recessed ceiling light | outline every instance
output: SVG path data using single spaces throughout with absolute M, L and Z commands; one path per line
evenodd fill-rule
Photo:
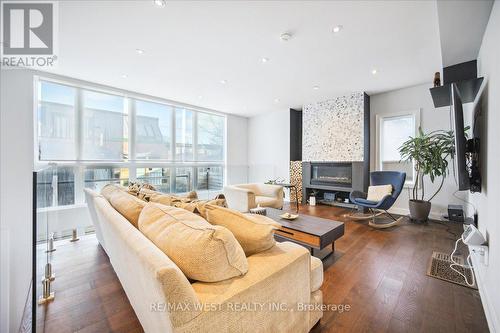
M 221 85 L 222 84 L 226 84 L 228 82 L 225 80 L 220 80 Z
M 125 79 L 129 77 L 128 76 L 127 74 L 122 74 L 121 77 Z
M 339 33 L 343 28 L 343 26 L 342 25 L 338 25 L 334 27 L 333 28 L 333 32 L 335 33 Z
M 199 94 L 198 99 L 202 99 L 203 97 L 204 96 L 200 95 Z
M 153 2 L 157 7 L 161 7 L 162 8 L 166 6 L 166 0 L 154 0 Z
M 269 58 L 265 57 L 264 57 L 260 60 L 264 63 L 267 63 L 269 60 Z
M 378 73 L 377 68 L 376 70 L 375 68 L 371 70 L 372 75 L 376 75 Z
M 292 34 L 288 32 L 284 32 L 286 33 L 282 33 L 280 36 L 280 39 L 283 41 L 287 41 L 291 39 L 292 38 Z
M 145 51 L 142 49 L 137 48 L 135 51 L 136 51 L 136 53 L 141 55 L 144 54 Z
M 279 100 L 281 99 L 278 98 L 274 99 L 275 104 L 276 103 L 279 103 L 281 101 Z
M 315 90 L 319 90 L 320 87 L 316 85 L 317 86 L 313 86 L 314 91 Z

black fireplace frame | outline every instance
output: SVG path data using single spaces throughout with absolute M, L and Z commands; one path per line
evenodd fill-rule
M 311 162 L 310 165 L 311 170 L 310 173 L 310 184 L 315 185 L 321 185 L 339 187 L 343 187 L 352 188 L 352 181 L 353 176 L 352 163 L 350 162 L 326 162 L 328 163 L 320 162 Z M 337 168 L 335 167 L 342 168 L 349 168 L 348 176 L 349 182 L 336 181 L 332 180 L 318 180 L 313 177 L 314 173 L 314 167 L 320 167 Z
M 366 192 L 368 185 L 368 180 L 366 176 L 367 171 L 365 167 L 365 163 L 363 161 L 345 162 L 315 162 L 302 162 L 302 180 L 303 192 L 302 203 L 305 204 L 309 196 L 313 192 L 318 192 L 322 193 L 327 192 L 336 193 L 338 197 L 347 198 L 349 197 L 349 193 L 356 190 Z M 341 166 L 350 165 L 351 167 L 351 183 L 349 186 L 327 183 L 320 184 L 315 182 L 311 182 L 312 176 L 312 167 L 320 164 L 325 165 L 343 165 Z M 356 205 L 349 203 L 343 203 L 342 206 L 355 208 Z

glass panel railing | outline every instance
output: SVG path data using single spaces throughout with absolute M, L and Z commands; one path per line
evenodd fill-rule
M 44 315 L 48 308 L 48 304 L 54 300 L 54 295 L 52 283 L 54 279 L 52 263 L 55 249 L 54 240 L 54 235 L 51 230 L 52 226 L 51 216 L 48 207 L 57 206 L 57 195 L 59 183 L 58 170 L 56 166 L 51 166 L 33 173 L 33 235 L 33 255 L 32 312 L 33 328 L 38 332 L 45 332 Z

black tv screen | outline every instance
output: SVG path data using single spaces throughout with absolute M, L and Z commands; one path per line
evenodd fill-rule
M 469 174 L 467 165 L 466 148 L 466 139 L 464 131 L 464 119 L 462 102 L 460 94 L 456 84 L 454 82 L 451 86 L 452 102 L 452 109 L 455 144 L 455 167 L 459 190 L 469 190 L 470 188 Z

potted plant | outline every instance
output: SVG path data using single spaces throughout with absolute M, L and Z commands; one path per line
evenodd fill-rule
M 445 179 L 448 174 L 448 161 L 453 158 L 455 152 L 453 131 L 447 131 L 439 130 L 425 134 L 420 127 L 417 136 L 411 137 L 398 148 L 401 155 L 401 161 L 413 163 L 415 171 L 415 177 L 413 186 L 409 190 L 411 194 L 409 202 L 410 216 L 412 220 L 423 221 L 427 221 L 431 208 L 431 201 L 442 189 Z M 433 184 L 436 179 L 440 178 L 440 184 L 436 191 L 429 196 L 427 195 L 424 180 L 425 176 L 429 177 Z M 470 128 L 466 127 L 465 132 Z

